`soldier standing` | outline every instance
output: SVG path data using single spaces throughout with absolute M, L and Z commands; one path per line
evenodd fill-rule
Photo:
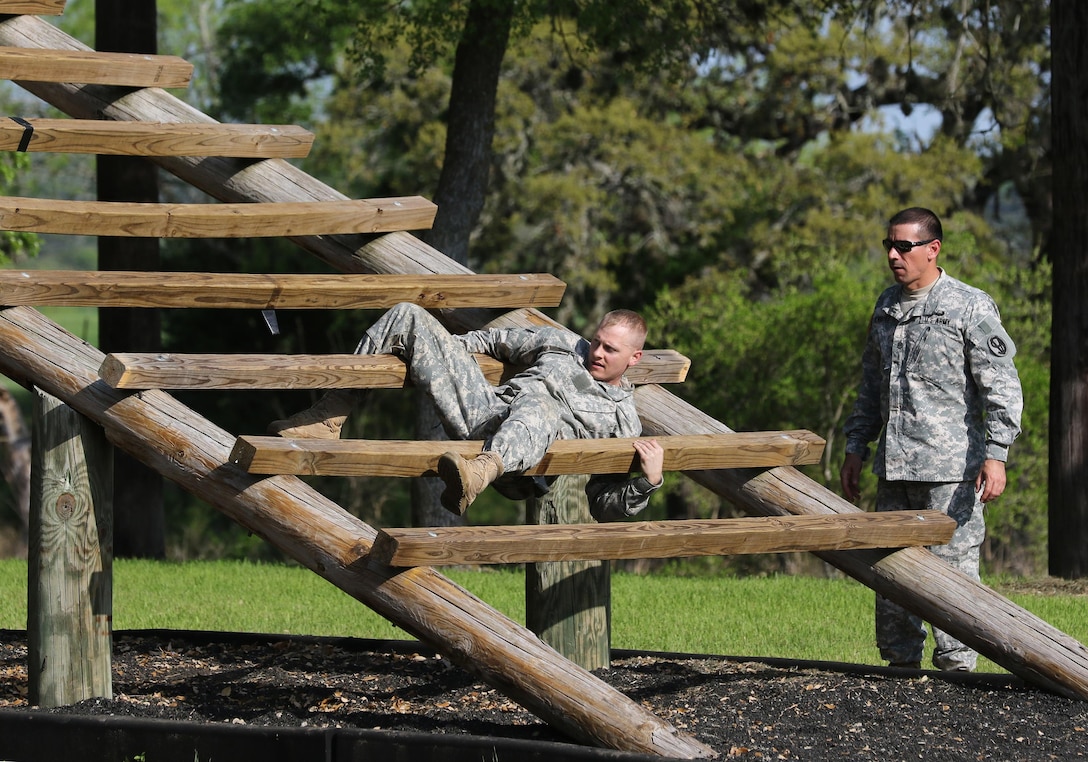
M 902 210 L 889 220 L 888 236 L 883 243 L 896 284 L 881 293 L 871 317 L 856 404 L 845 425 L 846 453 L 839 477 L 848 500 L 859 497 L 859 476 L 871 442 L 878 441 L 872 469 L 878 478 L 877 511 L 939 509 L 956 520 L 957 527 L 948 545 L 930 548 L 937 556 L 974 579 L 979 580 L 979 551 L 985 535 L 984 504 L 1002 494 L 1006 485 L 1005 464 L 1010 446 L 1020 431 L 1022 392 L 1014 361 L 1015 345 L 1002 326 L 996 304 L 986 293 L 950 277 L 937 263 L 943 236 L 941 221 L 931 210 L 916 207 Z M 895 666 L 920 668 L 926 634 L 923 620 L 878 595 L 876 603 L 876 635 L 881 657 Z M 974 671 L 978 653 L 935 627 L 933 665 L 941 670 Z

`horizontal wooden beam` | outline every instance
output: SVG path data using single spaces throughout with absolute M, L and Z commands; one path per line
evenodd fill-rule
M 67 0 L 0 0 L 0 14 L 23 15 L 62 15 Z
M 0 79 L 19 81 L 111 85 L 135 87 L 188 88 L 194 66 L 178 56 L 71 50 L 30 49 L 15 47 L 0 47 Z
M 642 521 L 596 524 L 574 524 L 408 528 L 386 528 L 379 531 L 369 558 L 393 566 L 529 563 L 566 561 L 674 558 L 699 556 L 889 548 L 946 544 L 957 526 L 956 521 L 937 510 L 925 510 L 809 516 L 758 517 L 708 520 Z
M 374 355 L 339 354 L 322 355 L 205 354 L 194 353 L 115 353 L 106 357 L 99 374 L 108 385 L 120 389 L 187 389 L 191 390 L 294 389 L 354 389 L 399 388 L 408 385 L 406 367 L 402 360 L 390 354 Z M 688 358 L 672 350 L 645 351 L 642 361 L 628 370 L 627 377 L 632 384 L 677 383 L 684 381 L 689 364 Z M 490 382 L 496 384 L 517 370 L 487 355 L 477 353 L 476 360 Z
M 140 156 L 216 156 L 246 158 L 298 158 L 307 156 L 311 149 L 315 134 L 299 126 L 278 125 L 169 122 L 116 122 L 103 120 L 28 118 L 0 119 L 0 150 L 11 151 Z
M 275 436 L 240 436 L 234 446 L 229 460 L 250 473 L 326 476 L 366 476 L 415 477 L 436 475 L 438 459 L 444 452 L 455 451 L 469 457 L 482 451 L 482 441 L 415 441 L 288 439 Z M 676 471 L 811 464 L 819 462 L 825 442 L 809 431 L 789 431 L 655 437 L 665 451 L 664 469 Z M 541 463 L 524 473 L 531 475 L 627 473 L 637 469 L 637 458 L 630 438 L 561 440 L 553 443 Z
M 472 307 L 491 308 L 550 307 L 559 305 L 567 284 L 550 274 L 464 275 L 266 274 L 185 272 L 44 270 L 0 270 L 0 301 L 2 305 L 173 308 L 268 309 L 384 309 L 409 301 L 429 309 Z
M 326 235 L 360 233 L 376 233 L 431 228 L 437 211 L 436 205 L 421 197 L 309 202 L 196 204 L 136 203 L 59 200 L 0 196 L 0 229 L 26 232 L 128 237 L 183 238 L 216 238 Z

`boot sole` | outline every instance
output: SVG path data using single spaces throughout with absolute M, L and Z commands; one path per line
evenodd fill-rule
M 459 516 L 464 515 L 467 505 L 465 498 L 465 491 L 463 473 L 458 467 L 457 456 L 447 452 L 441 456 L 438 463 L 438 474 L 446 486 L 440 498 L 441 505 L 448 511 Z

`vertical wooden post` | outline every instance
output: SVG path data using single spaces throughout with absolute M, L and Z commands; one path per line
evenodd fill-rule
M 111 698 L 112 536 L 112 455 L 102 429 L 47 393 L 35 389 L 32 454 L 32 481 L 28 587 L 28 664 L 30 704 L 46 707 L 62 706 L 97 696 Z
M 116 449 L 114 471 L 120 478 L 112 488 L 112 501 L 115 517 L 114 542 L 117 555 L 130 558 L 165 558 L 164 478 L 128 454 Z M 95 0 L 95 49 L 99 51 L 157 54 L 157 3 L 144 0 Z M 99 155 L 96 159 L 96 188 L 98 201 L 159 202 L 159 176 L 157 167 L 141 156 Z M 123 308 L 98 308 L 99 348 L 106 353 L 117 351 L 161 351 L 161 312 L 157 309 Z M 99 270 L 157 270 L 160 263 L 160 240 L 153 237 L 121 237 L 99 236 L 97 240 Z
M 567 561 L 529 564 L 526 570 L 526 618 L 527 628 L 571 661 L 588 670 L 610 667 L 610 566 L 608 561 Z M 582 475 L 559 476 L 551 490 L 545 497 L 529 500 L 527 522 L 539 524 L 587 523 L 592 521 L 584 489 L 589 476 Z

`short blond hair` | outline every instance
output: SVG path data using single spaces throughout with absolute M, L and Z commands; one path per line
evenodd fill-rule
M 619 309 L 607 312 L 598 324 L 598 330 L 616 325 L 627 328 L 633 340 L 633 344 L 636 349 L 642 349 L 646 338 L 647 332 L 646 322 L 640 314 L 634 311 L 626 309 Z

